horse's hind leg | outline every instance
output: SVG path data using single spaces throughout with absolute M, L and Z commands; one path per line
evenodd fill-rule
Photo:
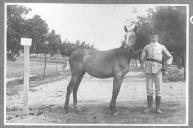
M 68 110 L 69 105 L 70 95 L 76 83 L 78 82 L 79 76 L 75 75 L 72 75 L 70 82 L 67 88 L 66 99 L 64 109 L 67 110 Z
M 76 84 L 75 85 L 73 89 L 73 103 L 74 107 L 77 107 L 77 92 L 81 81 L 85 73 L 84 71 L 79 77 Z

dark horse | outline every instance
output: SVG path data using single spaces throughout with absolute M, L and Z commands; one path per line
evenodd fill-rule
M 125 75 L 129 70 L 130 61 L 133 55 L 136 52 L 142 49 L 143 47 L 142 45 L 136 44 L 135 39 L 135 34 L 136 34 L 134 30 L 131 30 L 127 32 L 126 36 L 126 40 L 122 45 L 120 48 L 113 49 L 106 51 L 101 51 L 90 49 L 78 49 L 72 52 L 69 58 L 69 62 L 71 70 L 71 79 L 67 89 L 66 99 L 64 108 L 67 112 L 69 105 L 69 101 L 71 92 L 73 91 L 73 105 L 76 106 L 77 104 L 77 91 L 80 83 L 83 77 L 86 72 L 92 76 L 93 76 L 97 78 L 108 78 L 112 77 L 114 78 L 113 82 L 113 86 L 112 97 L 109 108 L 113 114 L 117 111 L 116 108 L 116 101 L 122 82 L 123 78 Z

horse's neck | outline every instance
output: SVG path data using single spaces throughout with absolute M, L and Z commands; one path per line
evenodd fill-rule
M 101 51 L 101 54 L 105 55 L 103 54 L 110 55 L 117 56 L 127 59 L 129 62 L 131 59 L 133 54 L 131 50 L 123 47 L 122 45 L 121 47 L 112 49 L 105 51 Z
M 129 63 L 131 59 L 133 55 L 133 54 L 131 50 L 132 49 L 123 48 L 125 47 L 121 47 L 116 50 L 118 50 L 120 55 L 125 58 Z

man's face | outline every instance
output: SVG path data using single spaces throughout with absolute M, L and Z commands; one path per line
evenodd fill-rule
M 158 42 L 158 35 L 153 35 L 152 38 L 152 42 L 154 43 Z

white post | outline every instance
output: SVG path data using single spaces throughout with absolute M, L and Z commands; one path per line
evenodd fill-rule
M 21 45 L 24 45 L 24 83 L 23 88 L 24 86 L 23 93 L 23 114 L 25 115 L 29 115 L 29 102 L 28 98 L 29 92 L 29 78 L 30 66 L 30 62 L 29 49 L 31 45 L 32 39 L 26 38 L 21 38 Z
M 25 45 L 24 46 L 24 83 L 23 102 L 24 103 L 23 106 L 24 104 L 23 108 L 24 114 L 28 115 L 29 113 L 29 102 L 28 98 L 29 92 L 29 74 L 30 70 L 29 66 L 30 68 L 29 61 L 29 46 Z

